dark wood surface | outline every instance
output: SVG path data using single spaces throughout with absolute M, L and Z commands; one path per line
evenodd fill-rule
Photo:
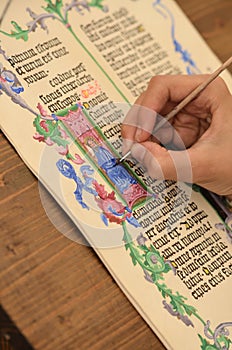
M 26 167 L 10 144 L 1 132 L 0 139 L 0 253 L 1 260 L 0 271 L 0 288 L 1 304 L 20 330 L 36 350 L 65 350 L 110 349 L 163 350 L 164 348 L 155 335 L 131 305 L 116 284 L 92 249 L 84 245 L 77 244 L 63 236 L 48 219 L 41 203 L 37 180 Z M 178 3 L 219 58 L 223 61 L 232 54 L 232 0 L 177 0 Z M 65 215 L 53 202 L 48 195 L 47 200 L 54 209 L 57 216 L 66 226 L 66 230 L 76 231 Z

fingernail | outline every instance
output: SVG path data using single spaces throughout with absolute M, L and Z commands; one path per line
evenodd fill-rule
M 143 160 L 145 156 L 147 149 L 145 147 L 138 143 L 137 143 L 133 144 L 133 145 L 131 149 L 131 153 L 132 157 L 134 157 L 137 161 L 142 162 L 143 162 Z
M 140 142 L 141 141 L 142 129 L 138 128 L 137 129 L 135 135 L 135 137 L 136 141 Z
M 123 139 L 122 150 L 122 155 L 125 155 L 131 148 L 134 143 L 132 140 L 127 139 Z

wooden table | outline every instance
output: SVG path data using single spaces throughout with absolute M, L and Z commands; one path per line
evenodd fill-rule
M 1 304 L 19 328 L 36 350 L 76 350 L 99 349 L 144 350 L 149 349 L 160 350 L 164 348 L 157 338 L 140 316 L 131 305 L 116 284 L 92 249 L 84 245 L 74 243 L 62 235 L 49 220 L 41 204 L 37 181 L 21 160 L 5 137 L 1 133 L 0 138 L 0 240 L 0 254 L 1 258 L 0 277 Z M 232 54 L 231 34 L 232 30 L 232 0 L 177 0 L 179 4 L 216 54 L 223 61 Z M 73 226 L 59 208 L 55 206 L 55 210 L 69 229 L 75 231 Z M 50 200 L 51 206 L 54 201 Z

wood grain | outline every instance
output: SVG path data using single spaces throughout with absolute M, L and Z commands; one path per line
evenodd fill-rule
M 91 248 L 74 242 L 63 236 L 48 219 L 41 203 L 38 182 L 24 164 L 1 132 L 0 137 L 0 253 L 1 258 L 0 277 L 1 303 L 23 333 L 36 350 L 78 350 L 97 349 L 144 350 L 149 349 L 164 350 L 163 346 L 154 334 L 128 301 Z M 177 2 L 182 8 L 212 49 L 223 62 L 231 55 L 232 49 L 231 39 L 232 27 L 232 0 L 178 0 Z M 64 225 L 66 231 L 79 235 L 76 229 L 61 210 L 53 202 L 47 194 L 48 205 L 52 206 L 55 216 L 59 218 L 59 225 Z

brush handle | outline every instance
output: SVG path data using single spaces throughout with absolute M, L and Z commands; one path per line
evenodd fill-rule
M 177 114 L 182 109 L 195 98 L 221 73 L 232 63 L 232 56 L 227 60 L 216 70 L 202 83 L 198 86 L 188 95 L 176 106 L 173 109 L 173 110 L 166 115 L 165 118 L 167 121 L 169 120 Z

